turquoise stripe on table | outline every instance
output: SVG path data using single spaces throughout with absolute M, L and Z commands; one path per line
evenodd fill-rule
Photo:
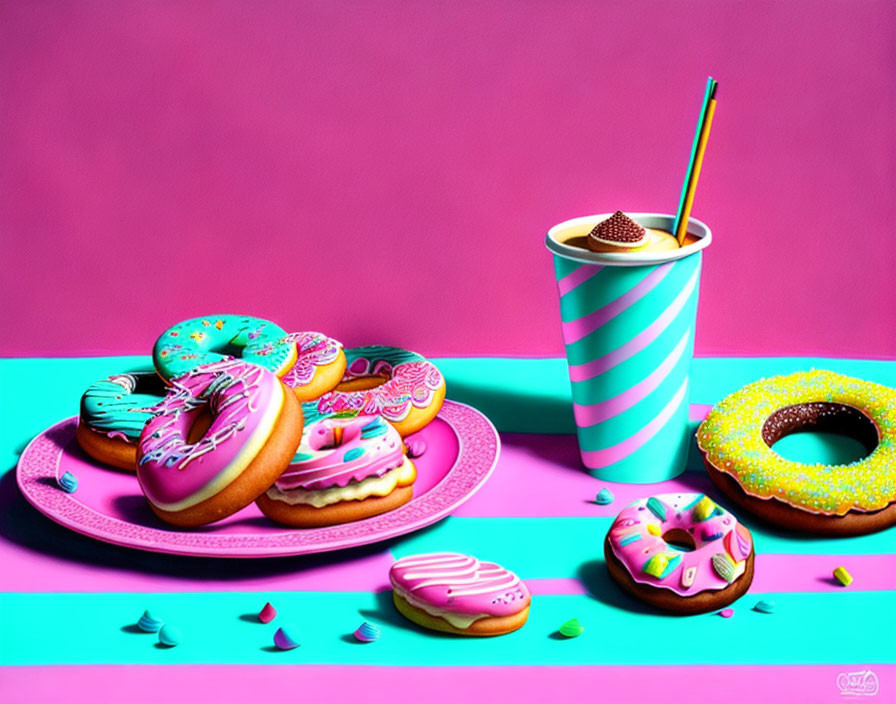
M 0 610 L 4 615 L 4 627 L 0 632 L 0 665 L 101 664 L 187 664 L 204 663 L 426 665 L 603 665 L 887 663 L 896 658 L 896 615 L 892 592 L 792 593 L 753 594 L 737 603 L 733 619 L 707 614 L 686 619 L 620 608 L 589 596 L 536 596 L 527 626 L 514 633 L 495 639 L 465 639 L 416 629 L 393 610 L 390 592 L 372 593 L 279 592 L 266 594 L 217 592 L 180 594 L 0 594 Z M 158 645 L 156 636 L 136 631 L 132 625 L 146 608 L 183 631 L 183 644 L 170 649 Z M 292 651 L 275 651 L 272 639 L 278 626 L 294 624 L 302 646 Z M 382 627 L 382 637 L 373 644 L 357 644 L 350 635 L 364 619 Z M 555 633 L 561 624 L 575 616 L 587 629 L 581 637 L 567 641 Z M 269 599 L 280 612 L 271 624 L 261 624 L 253 617 Z M 776 601 L 777 610 L 773 616 L 752 611 L 750 607 L 760 598 Z
M 501 432 L 546 433 L 575 433 L 571 406 L 570 385 L 566 360 L 561 358 L 433 358 L 446 377 L 449 398 L 472 405 L 485 413 Z M 33 359 L 0 359 L 0 422 L 5 431 L 0 434 L 0 469 L 14 465 L 20 452 L 32 437 L 57 421 L 77 414 L 80 396 L 89 384 L 105 376 L 130 370 L 147 369 L 151 365 L 149 356 L 121 356 L 116 357 Z M 850 360 L 807 357 L 787 358 L 694 358 L 690 378 L 690 403 L 712 404 L 746 384 L 764 376 L 790 373 L 811 368 L 823 368 L 896 387 L 896 361 Z M 560 339 L 559 322 L 556 335 Z

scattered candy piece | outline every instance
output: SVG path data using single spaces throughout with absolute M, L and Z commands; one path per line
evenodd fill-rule
M 579 623 L 578 619 L 574 618 L 562 624 L 559 631 L 562 635 L 568 638 L 572 638 L 581 635 L 584 631 L 584 627 Z
M 359 641 L 365 643 L 373 642 L 379 638 L 381 634 L 380 628 L 375 625 L 365 621 L 358 628 L 354 633 L 354 637 Z
M 833 576 L 844 586 L 849 586 L 853 580 L 853 578 L 844 566 L 838 566 L 833 572 Z
M 410 437 L 405 440 L 408 456 L 412 458 L 417 458 L 424 454 L 427 448 L 427 444 L 423 439 L 415 437 Z
M 606 488 L 602 488 L 597 495 L 595 501 L 599 505 L 606 505 L 611 504 L 614 500 L 614 496 L 610 490 Z
M 163 622 L 152 615 L 151 611 L 145 610 L 143 614 L 140 618 L 137 623 L 138 628 L 143 631 L 149 633 L 157 633 L 163 625 Z
M 776 606 L 774 601 L 768 601 L 762 600 L 757 602 L 754 608 L 755 611 L 767 614 L 771 614 L 775 612 L 775 606 Z
M 731 608 L 725 608 L 719 612 L 720 615 L 725 618 L 729 618 L 734 615 L 734 610 Z
M 74 493 L 78 487 L 78 479 L 70 472 L 66 471 L 58 480 L 60 486 L 66 493 Z
M 182 640 L 182 634 L 177 628 L 169 624 L 165 624 L 160 628 L 158 634 L 160 644 L 170 647 L 178 646 Z
M 293 629 L 281 627 L 276 632 L 274 636 L 274 643 L 276 647 L 282 650 L 288 650 L 293 649 L 299 646 L 299 642 L 295 637 Z
M 258 615 L 258 619 L 263 623 L 268 623 L 274 619 L 277 614 L 276 609 L 268 601 Z
M 647 527 L 648 533 L 657 536 L 661 535 L 661 529 L 659 525 L 653 524 L 648 524 Z

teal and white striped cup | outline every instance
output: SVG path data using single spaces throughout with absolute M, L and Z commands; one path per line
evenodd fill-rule
M 631 483 L 659 482 L 677 476 L 685 469 L 691 438 L 688 433 L 688 382 L 693 350 L 702 250 L 712 241 L 709 227 L 694 218 L 689 220 L 688 233 L 694 242 L 679 249 L 658 252 L 596 253 L 582 246 L 589 231 L 612 213 L 572 219 L 549 229 L 545 245 L 552 252 L 560 300 L 561 322 L 571 382 L 574 414 L 582 463 L 593 475 L 604 480 Z M 671 232 L 675 216 L 646 213 L 627 214 L 644 227 Z

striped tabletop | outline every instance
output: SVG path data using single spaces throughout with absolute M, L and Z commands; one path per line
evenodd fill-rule
M 726 702 L 788 701 L 793 702 L 896 702 L 896 529 L 850 539 L 812 539 L 769 528 L 740 515 L 754 533 L 757 553 L 754 583 L 727 620 L 714 614 L 678 618 L 656 613 L 621 593 L 608 578 L 600 545 L 613 516 L 628 502 L 648 494 L 687 490 L 705 492 L 720 500 L 693 452 L 684 475 L 650 487 L 601 482 L 580 469 L 566 366 L 564 360 L 437 359 L 448 380 L 449 397 L 479 407 L 501 430 L 502 454 L 494 473 L 482 490 L 447 519 L 419 532 L 375 545 L 325 555 L 244 561 L 143 553 L 98 542 L 58 527 L 29 506 L 16 489 L 14 466 L 30 437 L 75 412 L 81 391 L 96 378 L 146 366 L 146 357 L 68 360 L 0 360 L 0 566 L 0 701 L 241 702 L 260 695 L 311 701 L 491 701 L 507 695 L 526 701 L 644 702 L 676 698 L 720 698 Z M 530 620 L 522 630 L 496 639 L 459 639 L 411 627 L 392 607 L 387 572 L 395 558 L 428 551 L 461 551 L 500 563 L 524 579 L 534 594 Z M 821 366 L 896 387 L 896 364 L 886 362 L 791 359 L 697 359 L 693 364 L 690 414 L 695 423 L 718 398 L 761 376 Z M 134 625 L 146 609 L 182 631 L 183 644 L 167 649 Z M 292 651 L 278 651 L 272 635 L 280 625 L 292 625 L 301 645 Z M 378 641 L 361 645 L 351 635 L 364 620 L 380 626 Z M 560 637 L 558 626 L 575 617 L 586 629 L 578 639 Z M 255 616 L 269 600 L 279 613 L 272 623 L 261 624 Z M 841 564 L 855 577 L 845 589 L 831 575 Z M 614 504 L 599 507 L 593 497 L 605 486 L 615 494 Z M 775 614 L 752 609 L 759 600 L 775 601 Z

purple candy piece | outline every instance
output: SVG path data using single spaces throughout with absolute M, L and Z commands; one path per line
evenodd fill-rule
M 292 631 L 294 629 L 281 627 L 276 632 L 274 636 L 274 643 L 276 647 L 282 650 L 289 650 L 300 646 Z

